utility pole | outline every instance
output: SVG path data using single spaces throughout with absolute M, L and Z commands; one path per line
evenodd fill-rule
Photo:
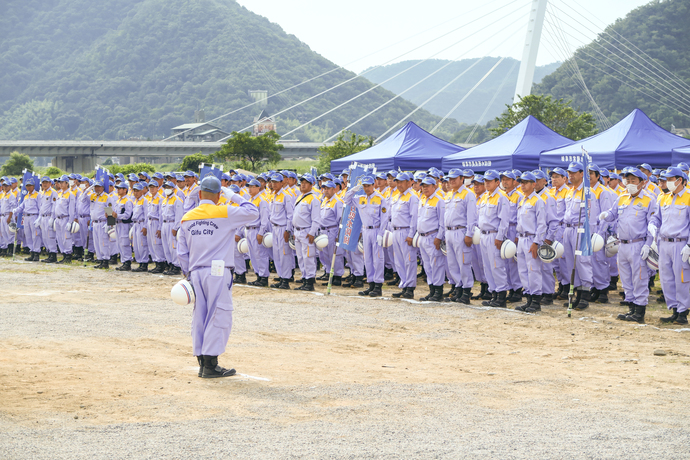
M 519 96 L 525 97 L 530 94 L 533 81 L 540 40 L 545 16 L 546 8 L 548 0 L 533 0 L 531 6 L 530 14 L 523 53 L 513 103 L 519 102 Z

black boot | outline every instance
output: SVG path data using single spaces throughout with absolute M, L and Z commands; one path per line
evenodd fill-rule
M 333 276 L 333 278 L 331 284 L 333 286 L 341 286 L 342 284 L 342 276 Z M 327 286 L 327 283 L 326 284 Z
M 315 279 L 321 281 L 326 281 L 329 279 L 330 275 L 328 272 L 325 272 L 320 276 Z
M 605 304 L 609 303 L 608 294 L 608 288 L 600 290 L 599 291 L 599 298 L 597 299 L 597 303 L 604 304 Z
M 369 293 L 370 298 L 371 297 L 375 297 L 382 296 L 382 283 L 375 283 L 374 289 Z
M 357 280 L 359 277 L 351 274 L 351 275 L 346 278 L 344 284 L 343 282 L 342 287 L 346 288 L 355 287 L 354 285 Z
M 116 268 L 116 271 L 130 271 L 131 269 L 131 261 L 124 261 L 121 266 Z
M 619 314 L 617 317 L 618 320 L 627 320 L 627 317 L 633 315 L 635 312 L 635 306 L 636 305 L 631 302 L 627 302 L 628 306 L 629 306 L 629 310 L 627 314 Z
M 644 319 L 646 311 L 646 305 L 642 306 L 633 304 L 635 308 L 634 309 L 634 313 L 626 317 L 624 321 L 636 322 L 642 324 L 646 323 Z
M 478 300 L 482 299 L 482 296 L 487 292 L 488 286 L 486 283 L 481 283 L 480 286 L 481 290 L 480 291 L 476 296 L 472 296 L 471 299 L 474 300 Z
M 610 279 L 610 283 L 608 289 L 608 290 L 613 291 L 617 290 L 617 286 L 619 278 L 618 276 L 612 276 Z
M 51 254 L 50 252 L 47 259 L 40 260 L 42 261 L 40 262 L 49 263 L 57 263 L 57 253 L 55 253 L 51 252 Z
M 288 278 L 288 282 L 293 282 L 295 281 L 294 277 L 295 269 L 292 269 L 291 271 L 291 275 L 289 279 Z
M 666 317 L 660 318 L 660 321 L 663 323 L 673 323 L 677 319 L 679 315 L 677 311 L 677 308 L 673 308 L 672 310 L 673 312 L 671 316 L 670 317 Z
M 235 273 L 235 277 L 233 283 L 234 284 L 246 284 L 246 278 L 245 274 L 241 274 Z
M 309 278 L 304 280 L 306 281 L 300 287 L 294 288 L 294 290 L 309 291 L 314 291 L 314 286 L 315 278 Z
M 354 281 L 352 285 L 353 288 L 362 288 L 364 285 L 364 276 L 356 276 Z
M 492 300 L 493 298 L 492 294 L 489 290 L 488 285 L 488 283 L 486 283 L 486 289 L 479 299 L 484 300 Z
M 541 305 L 553 305 L 553 298 L 554 294 L 543 294 L 541 300 Z
M 202 374 L 202 378 L 214 378 L 229 377 L 235 375 L 236 373 L 235 369 L 226 369 L 218 365 L 218 361 L 217 356 L 206 356 L 206 355 L 202 357 L 203 359 L 204 365 Z
M 403 298 L 410 299 L 414 299 L 414 294 L 415 288 L 413 287 L 407 287 L 402 296 Z
M 104 261 L 103 259 L 103 264 L 98 268 L 108 270 L 109 268 L 109 261 L 110 260 L 106 259 Z
M 688 318 L 687 320 L 688 314 L 688 310 L 678 313 L 678 317 L 676 319 L 673 323 L 673 324 L 682 325 L 687 325 L 688 323 Z
M 426 301 L 430 299 L 433 295 L 435 291 L 435 287 L 434 285 L 430 285 L 428 286 L 430 291 L 428 295 L 420 298 L 419 300 L 422 301 Z
M 148 272 L 148 263 L 140 263 L 138 267 L 137 268 L 132 270 L 132 272 Z
M 35 262 L 39 262 L 40 260 L 40 256 L 39 258 L 40 253 L 38 252 L 32 252 L 32 257 L 31 261 Z
M 453 300 L 451 301 L 464 304 L 468 305 L 470 304 L 471 294 L 471 288 L 457 288 L 456 291 L 457 295 L 451 299 Z
M 564 287 L 564 286 L 560 281 L 558 284 L 558 289 L 554 295 L 557 299 L 559 298 L 563 291 Z
M 197 358 L 199 366 L 198 377 L 202 377 L 203 370 L 204 364 L 203 357 L 201 356 L 197 356 Z
M 26 246 L 22 248 L 22 254 L 30 254 L 30 248 L 29 250 L 28 246 Z
M 516 311 L 525 311 L 532 305 L 533 297 L 532 295 L 527 294 L 527 303 L 524 304 L 516 307 L 515 308 Z
M 655 279 L 656 275 L 653 275 L 649 278 L 648 287 L 650 290 L 654 287 L 655 283 Z
M 257 286 L 261 285 L 259 283 L 262 277 L 256 275 L 256 280 L 251 282 L 246 283 L 251 286 Z
M 497 300 L 498 296 L 498 292 L 495 291 L 490 293 L 491 297 L 489 300 L 486 300 L 482 302 L 482 305 L 485 306 L 491 306 L 491 304 Z
M 8 246 L 6 256 L 8 257 L 12 257 L 14 254 L 14 243 L 10 243 Z
M 72 255 L 71 253 L 69 254 L 64 254 L 63 259 L 56 263 L 61 264 L 70 264 L 72 260 Z
M 388 281 L 392 279 L 393 279 L 393 270 L 390 268 L 384 268 L 384 281 Z
M 92 252 L 88 252 L 85 258 L 84 257 L 84 262 L 94 262 L 95 260 L 95 254 Z
M 531 298 L 531 302 L 530 306 L 525 309 L 525 312 L 530 313 L 541 311 L 541 304 L 542 296 L 540 295 L 532 295 Z
M 290 283 L 289 279 L 283 278 L 282 277 L 280 284 L 279 289 L 286 290 L 290 290 Z
M 158 274 L 163 273 L 164 269 L 163 268 L 163 264 L 159 262 L 155 262 L 155 268 L 154 268 L 148 272 L 152 274 Z
M 92 268 L 97 269 L 101 269 L 105 261 L 99 260 L 97 264 Z
M 282 283 L 282 278 L 278 278 L 278 279 L 275 283 L 270 285 L 271 288 L 275 288 L 279 289 Z
M 589 306 L 590 296 L 589 298 L 590 293 L 587 289 L 586 291 L 581 288 L 577 289 L 577 298 L 576 305 L 573 306 L 574 309 L 580 311 L 587 309 Z
M 401 288 L 403 289 L 400 292 L 394 293 L 391 295 L 393 298 L 399 298 L 403 297 L 406 292 L 408 288 Z
M 498 293 L 497 298 L 495 301 L 491 301 L 490 307 L 502 308 L 507 308 L 506 302 L 508 291 L 502 291 Z
M 456 289 L 455 285 L 451 285 L 451 289 L 446 293 L 443 294 L 443 297 L 446 298 L 451 298 L 455 296 Z
M 568 300 L 568 297 L 570 289 L 570 285 L 569 284 L 565 284 L 561 286 L 563 287 L 562 292 L 558 295 L 557 299 L 560 300 Z M 567 303 L 566 306 L 567 308 Z
M 359 292 L 358 294 L 362 296 L 367 296 L 373 291 L 375 287 L 375 283 L 371 282 L 369 282 L 369 286 L 368 289 Z
M 439 302 L 443 301 L 443 285 L 437 285 L 439 286 L 435 286 L 435 289 L 433 295 L 427 300 L 435 302 Z
M 511 303 L 520 302 L 522 301 L 522 288 L 520 288 L 516 290 L 511 290 L 510 294 L 507 298 L 507 302 Z
M 118 255 L 116 254 L 113 255 L 112 254 L 109 260 L 109 264 L 117 264 L 118 259 Z
M 600 296 L 600 292 L 597 288 L 593 287 L 592 287 L 590 291 L 590 297 L 591 301 L 596 303 Z
M 386 283 L 389 286 L 397 286 L 400 282 L 400 278 L 397 273 L 394 273 L 394 278 Z

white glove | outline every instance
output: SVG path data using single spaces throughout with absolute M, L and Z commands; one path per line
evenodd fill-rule
M 656 238 L 657 232 L 657 228 L 654 224 L 650 223 L 648 226 L 648 230 L 649 232 L 652 236 L 652 238 Z
M 361 183 L 352 188 L 354 192 L 359 192 L 357 191 L 363 190 L 363 186 Z
M 599 221 L 605 221 L 608 216 L 609 216 L 609 212 L 605 211 L 599 215 Z
M 642 248 L 640 253 L 642 260 L 647 260 L 651 247 L 645 244 Z
M 38 220 L 35 220 L 34 225 L 35 228 L 39 228 L 41 224 L 41 220 L 40 219 L 36 219 Z
M 222 193 L 225 198 L 229 201 L 231 201 L 233 196 L 235 195 L 235 191 L 234 193 L 229 187 L 222 187 Z
M 378 246 L 382 246 L 383 238 L 383 236 L 381 235 L 377 235 L 376 241 Z
M 685 245 L 681 251 L 682 260 L 684 263 L 688 262 L 688 259 L 690 259 L 690 246 L 686 245 Z

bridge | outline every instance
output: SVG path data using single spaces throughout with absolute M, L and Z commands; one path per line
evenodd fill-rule
M 19 152 L 34 157 L 52 157 L 52 165 L 68 172 L 75 172 L 79 173 L 93 170 L 97 164 L 102 164 L 107 158 L 114 157 L 119 158 L 121 164 L 126 164 L 143 162 L 152 163 L 170 163 L 179 162 L 185 156 L 196 153 L 211 154 L 220 150 L 222 142 L 153 141 L 97 141 L 31 140 L 0 140 L 0 157 L 9 157 L 12 152 Z M 282 158 L 294 158 L 301 157 L 316 158 L 318 154 L 318 147 L 332 145 L 332 143 L 321 143 L 285 141 L 279 143 L 285 147 L 281 152 Z

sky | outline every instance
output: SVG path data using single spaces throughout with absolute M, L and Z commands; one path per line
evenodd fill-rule
M 413 59 L 460 59 L 487 56 L 503 56 L 521 59 L 532 0 L 426 0 L 419 2 L 392 0 L 237 0 L 241 5 L 279 25 L 288 33 L 294 35 L 313 50 L 336 64 L 358 73 L 368 68 Z M 563 60 L 564 56 L 592 40 L 603 28 L 650 0 L 550 0 L 537 61 L 537 66 Z

